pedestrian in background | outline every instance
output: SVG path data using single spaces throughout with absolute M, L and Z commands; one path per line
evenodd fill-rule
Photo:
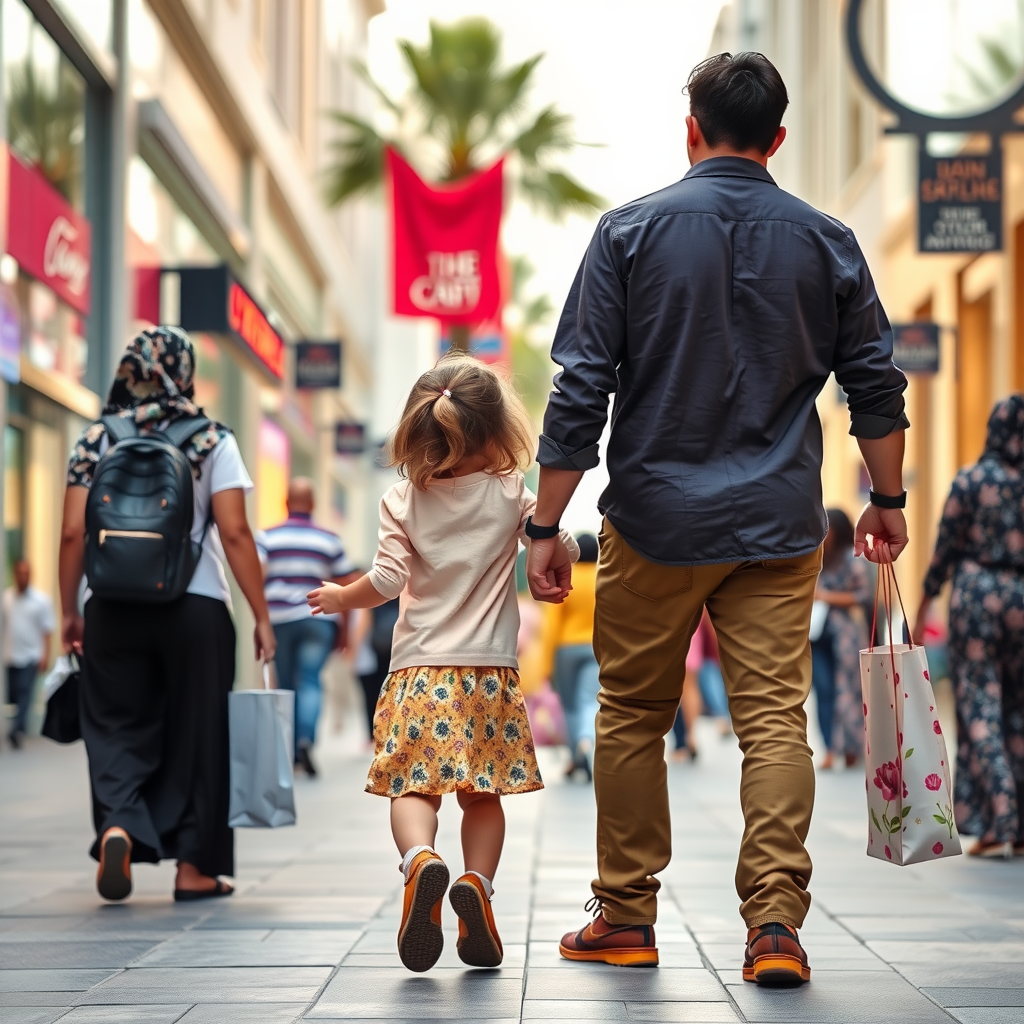
M 958 741 L 954 812 L 959 831 L 978 838 L 968 853 L 984 857 L 1005 857 L 1024 853 L 1024 394 L 1017 393 L 996 404 L 989 418 L 985 449 L 978 462 L 961 470 L 955 477 L 942 516 L 913 631 L 915 643 L 925 643 L 930 607 L 947 580 L 952 580 L 949 613 L 948 651 L 957 707 Z
M 84 619 L 78 607 L 85 555 L 86 505 L 97 466 L 111 445 L 105 425 L 100 421 L 86 428 L 70 457 L 64 505 L 59 565 L 64 649 L 83 653 L 82 732 L 89 763 L 96 840 L 90 854 L 100 862 L 96 888 L 105 899 L 124 899 L 131 893 L 131 863 L 177 859 L 174 898 L 179 901 L 229 895 L 234 890 L 217 876 L 234 874 L 233 831 L 227 825 L 230 790 L 227 697 L 234 684 L 236 639 L 223 560 L 227 560 L 255 618 L 255 656 L 265 660 L 274 656 L 274 636 L 263 595 L 261 569 L 245 511 L 245 493 L 253 488 L 231 429 L 213 421 L 182 445 L 194 478 L 192 541 L 203 546 L 186 594 L 165 604 L 146 604 L 109 600 L 86 592 Z M 162 431 L 179 419 L 202 416 L 194 400 L 195 351 L 188 335 L 176 327 L 161 327 L 139 334 L 123 354 L 102 415 L 127 419 L 143 432 Z
M 6 590 L 3 595 L 4 657 L 6 666 L 8 701 L 15 706 L 15 713 L 8 735 L 9 742 L 14 749 L 19 749 L 27 727 L 27 720 L 38 675 L 45 672 L 50 660 L 51 639 L 55 624 L 52 601 L 46 594 L 31 585 L 31 567 L 27 560 L 19 558 L 14 567 L 14 585 Z
M 401 609 L 395 629 L 389 675 L 381 692 L 374 721 L 376 750 L 366 790 L 391 799 L 391 824 L 406 880 L 398 947 L 403 964 L 412 971 L 428 971 L 442 953 L 441 909 L 450 871 L 434 848 L 442 795 L 454 792 L 463 811 L 462 836 L 465 872 L 451 887 L 449 899 L 459 918 L 458 956 L 470 966 L 497 967 L 504 955 L 491 908 L 494 880 L 504 841 L 505 823 L 500 797 L 543 788 L 518 675 L 516 651 L 519 620 L 514 574 L 517 551 L 535 504 L 520 470 L 530 459 L 529 417 L 515 393 L 494 371 L 469 357 L 456 355 L 444 359 L 415 383 L 391 444 L 391 461 L 405 478 L 382 498 L 379 547 L 370 573 L 351 586 L 324 585 L 308 595 L 315 614 L 379 606 L 399 596 Z M 549 596 L 563 599 L 567 592 L 553 583 Z M 568 552 L 577 553 L 574 541 L 563 533 Z
M 810 905 L 811 862 L 806 847 L 815 780 L 803 709 L 811 683 L 809 627 L 826 521 L 821 495 L 822 441 L 815 400 L 833 372 L 847 395 L 852 424 L 872 482 L 873 494 L 857 525 L 857 551 L 876 559 L 898 556 L 907 542 L 902 477 L 905 377 L 892 363 L 892 333 L 857 241 L 846 227 L 778 188 L 766 166 L 785 138 L 786 87 L 774 66 L 761 54 L 719 54 L 696 67 L 688 82 L 687 150 L 692 166 L 682 181 L 603 215 L 570 292 L 553 341 L 552 357 L 559 366 L 540 441 L 536 526 L 554 530 L 585 470 L 596 465 L 609 397 L 614 392 L 595 627 L 602 684 L 594 770 L 598 818 L 597 916 L 581 930 L 564 935 L 559 950 L 568 959 L 656 965 L 657 876 L 670 862 L 671 841 L 664 742 L 679 704 L 686 653 L 705 603 L 718 638 L 732 721 L 744 757 L 740 795 L 745 824 L 735 880 L 748 933 L 742 976 L 763 985 L 800 984 L 811 972 L 797 935 Z M 564 553 L 543 539 L 531 546 L 528 574 L 535 597 L 543 600 L 550 578 L 567 584 L 570 572 Z
M 359 680 L 363 695 L 369 743 L 373 744 L 373 722 L 380 690 L 389 672 L 394 629 L 399 616 L 399 602 L 397 598 L 378 607 L 370 609 L 356 609 L 352 616 L 352 633 L 353 671 Z
M 859 652 L 868 646 L 868 629 L 863 608 L 871 597 L 869 576 L 864 562 L 854 557 L 855 530 L 851 520 L 841 508 L 827 509 L 828 529 L 823 548 L 823 563 L 814 598 L 828 606 L 821 637 L 812 642 L 812 684 L 815 692 L 819 727 L 828 749 L 820 767 L 831 768 L 836 754 L 843 756 L 846 767 L 854 767 L 862 755 L 864 740 L 864 724 Z
M 561 703 L 565 722 L 570 758 L 565 774 L 569 778 L 582 771 L 588 783 L 592 778 L 592 762 L 598 694 L 600 687 L 598 662 L 594 654 L 593 635 L 598 548 L 597 537 L 584 532 L 575 538 L 581 552 L 573 574 L 573 589 L 562 603 L 546 605 L 541 637 L 544 668 Z
M 321 673 L 337 642 L 340 618 L 337 614 L 314 618 L 306 602 L 308 592 L 326 581 L 345 584 L 359 575 L 349 560 L 337 535 L 313 523 L 312 516 L 315 505 L 315 490 L 311 480 L 298 476 L 290 482 L 287 497 L 287 518 L 283 523 L 257 534 L 256 542 L 264 572 L 266 598 L 278 643 L 275 661 L 278 687 L 295 691 L 294 762 L 312 778 L 318 774 L 312 756 L 322 701 Z

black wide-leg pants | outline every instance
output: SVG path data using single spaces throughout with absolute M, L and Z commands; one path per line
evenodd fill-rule
M 227 826 L 229 794 L 228 694 L 233 686 L 235 667 L 235 629 L 225 603 L 212 598 L 188 594 L 169 604 L 128 604 L 91 597 L 85 608 L 82 732 L 88 755 L 96 836 L 90 855 L 98 859 L 100 838 L 109 827 L 122 827 L 132 838 L 132 860 L 146 863 L 175 858 L 195 865 L 205 876 L 234 875 L 233 831 Z

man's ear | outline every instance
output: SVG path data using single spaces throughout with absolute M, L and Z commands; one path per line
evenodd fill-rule
M 784 126 L 780 126 L 771 147 L 766 154 L 766 159 L 771 157 L 776 153 L 783 143 L 788 132 Z
M 685 121 L 687 129 L 687 144 L 690 149 L 697 148 L 703 141 L 703 136 L 699 124 L 694 116 L 691 114 L 686 116 Z

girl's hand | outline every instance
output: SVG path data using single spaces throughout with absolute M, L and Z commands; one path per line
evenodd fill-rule
M 313 615 L 322 614 L 333 614 L 346 610 L 344 598 L 344 588 L 336 584 L 324 582 L 320 588 L 310 592 L 307 596 L 307 602 L 313 611 Z

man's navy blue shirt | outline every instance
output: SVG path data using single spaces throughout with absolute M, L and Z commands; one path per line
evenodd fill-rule
M 632 548 L 653 562 L 695 564 L 784 558 L 814 551 L 827 532 L 821 492 L 822 432 L 814 402 L 832 371 L 847 395 L 854 436 L 876 439 L 909 425 L 904 413 L 905 376 L 892 362 L 892 333 L 860 249 L 850 229 L 777 187 L 768 171 L 752 160 L 722 156 L 697 163 L 681 182 L 603 215 L 570 292 L 553 341 L 552 358 L 561 366 L 546 413 L 538 461 L 552 468 L 586 470 L 595 466 L 610 393 L 615 396 L 607 458 L 610 480 L 599 507 Z

